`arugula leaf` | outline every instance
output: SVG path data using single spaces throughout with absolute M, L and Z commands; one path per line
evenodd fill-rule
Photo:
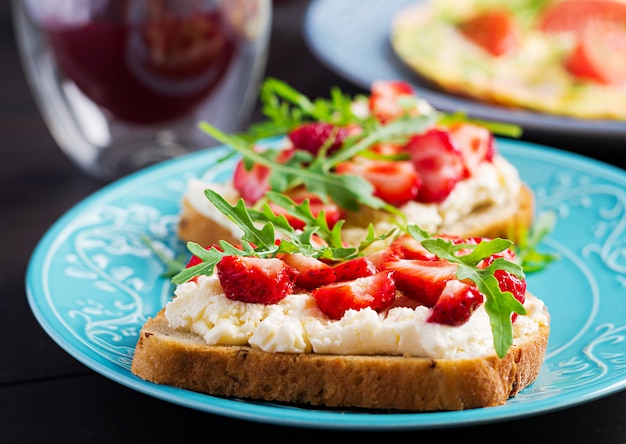
M 502 122 L 489 121 L 480 119 L 469 118 L 465 113 L 461 111 L 449 114 L 441 114 L 439 121 L 439 123 L 446 124 L 451 124 L 457 122 L 468 122 L 477 124 L 488 129 L 491 133 L 512 138 L 519 138 L 522 134 L 523 131 L 521 127 L 516 125 Z
M 142 243 L 143 243 L 154 252 L 157 257 L 166 265 L 166 269 L 161 275 L 170 279 L 184 269 L 186 265 L 186 255 L 183 253 L 178 254 L 175 258 L 171 258 L 161 250 L 156 247 L 156 246 L 148 236 L 144 235 L 141 238 Z
M 352 104 L 355 98 L 343 93 L 339 88 L 333 87 L 330 94 L 331 100 L 319 99 L 313 101 L 287 84 L 273 77 L 267 77 L 261 88 L 259 96 L 262 104 L 262 111 L 268 120 L 250 125 L 247 132 L 241 136 L 248 140 L 256 140 L 285 134 L 301 123 L 308 121 L 325 121 L 339 125 L 343 125 L 353 122 L 363 122 L 362 118 L 358 117 L 352 110 Z
M 230 220 L 243 229 L 244 233 L 242 237 L 242 241 L 256 245 L 260 248 L 267 250 L 270 254 L 276 250 L 274 225 L 270 223 L 266 224 L 260 229 L 258 229 L 248 213 L 245 203 L 243 199 L 239 199 L 234 208 L 220 195 L 213 190 L 207 189 L 205 194 L 209 201 L 221 212 L 227 216 Z
M 519 238 L 514 248 L 517 260 L 523 267 L 527 273 L 539 271 L 544 269 L 551 263 L 559 259 L 560 255 L 553 253 L 549 253 L 541 252 L 537 249 L 544 237 L 552 231 L 556 222 L 556 217 L 554 213 L 545 212 L 538 215 L 529 230 L 523 230 L 520 234 Z
M 173 284 L 182 284 L 199 275 L 212 275 L 216 264 L 217 264 L 226 253 L 220 251 L 214 246 L 207 250 L 198 244 L 193 242 L 188 242 L 187 245 L 188 250 L 195 256 L 202 260 L 200 263 L 191 267 L 183 269 L 171 279 Z

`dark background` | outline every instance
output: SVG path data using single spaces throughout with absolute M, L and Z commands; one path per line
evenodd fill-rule
M 349 439 L 387 439 L 382 433 L 373 432 L 318 430 L 273 426 L 221 417 L 164 402 L 122 386 L 87 368 L 61 349 L 41 328 L 30 311 L 25 294 L 24 277 L 29 258 L 38 241 L 48 228 L 71 207 L 104 185 L 80 171 L 68 160 L 54 142 L 39 115 L 23 75 L 15 47 L 9 2 L 2 0 L 0 6 L 0 178 L 0 443 L 80 443 L 203 440 L 246 438 L 250 440 L 307 438 L 342 441 Z M 398 432 L 392 437 L 402 440 L 420 441 L 453 439 L 458 442 L 474 439 L 505 442 L 573 442 L 626 443 L 626 391 L 602 399 L 548 414 L 484 425 Z M 301 27 L 308 2 L 303 0 L 283 0 L 274 2 L 274 22 L 267 74 L 284 80 L 310 97 L 327 96 L 331 86 L 336 85 L 351 94 L 362 90 L 332 73 L 311 54 L 302 38 Z M 624 168 L 622 141 L 596 139 L 554 137 L 544 134 L 527 134 L 525 139 L 585 154 Z M 261 119 L 257 108 L 252 120 Z

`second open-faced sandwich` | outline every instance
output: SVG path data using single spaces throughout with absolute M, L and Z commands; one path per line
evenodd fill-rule
M 442 114 L 416 95 L 408 83 L 396 81 L 379 81 L 372 85 L 371 94 L 351 97 L 334 88 L 329 99 L 309 99 L 277 79 L 267 79 L 260 93 L 267 120 L 253 126 L 244 134 L 226 135 L 206 123 L 202 127 L 213 137 L 233 148 L 232 156 L 240 156 L 230 179 L 217 181 L 214 170 L 208 169 L 205 175 L 191 179 L 183 199 L 178 233 L 182 240 L 211 245 L 223 239 L 237 243 L 242 230 L 212 206 L 205 197 L 205 189 L 215 190 L 233 205 L 241 197 L 250 208 L 262 208 L 269 190 L 285 194 L 298 203 L 307 202 L 315 215 L 322 210 L 330 226 L 342 219 L 345 241 L 350 243 L 361 238 L 370 223 L 378 234 L 387 231 L 396 218 L 417 225 L 430 232 L 466 236 L 504 237 L 513 239 L 522 231 L 526 231 L 533 221 L 534 195 L 522 181 L 516 168 L 499 153 L 495 133 L 515 134 L 516 127 L 473 121 L 461 114 Z M 287 214 L 289 220 L 297 229 L 303 222 Z

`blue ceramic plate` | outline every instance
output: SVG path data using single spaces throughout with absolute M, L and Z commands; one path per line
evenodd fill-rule
M 169 281 L 163 277 L 164 265 L 143 240 L 146 236 L 154 245 L 174 256 L 187 251 L 175 236 L 180 200 L 189 176 L 201 176 L 211 165 L 217 180 L 226 179 L 232 168 L 232 163 L 214 164 L 227 150 L 223 147 L 186 156 L 131 175 L 102 189 L 77 205 L 52 226 L 35 249 L 27 271 L 27 294 L 32 311 L 47 333 L 63 348 L 78 360 L 103 375 L 133 389 L 170 402 L 215 414 L 247 420 L 291 426 L 343 429 L 414 429 L 484 423 L 534 415 L 583 403 L 626 388 L 626 297 L 626 173 L 594 160 L 517 141 L 498 140 L 500 151 L 512 161 L 536 194 L 538 212 L 553 211 L 559 216 L 555 229 L 544 241 L 542 249 L 560 254 L 561 259 L 543 271 L 528 276 L 529 288 L 546 302 L 552 317 L 552 330 L 544 365 L 537 381 L 503 406 L 455 412 L 419 413 L 369 413 L 296 407 L 215 397 L 146 382 L 135 377 L 129 369 L 141 325 L 170 299 L 172 291 Z
M 308 8 L 304 24 L 305 39 L 312 52 L 333 71 L 369 91 L 371 84 L 374 80 L 400 79 L 411 83 L 418 94 L 444 113 L 464 110 L 467 114 L 476 118 L 514 123 L 528 130 L 544 131 L 607 137 L 626 136 L 626 122 L 611 120 L 586 120 L 513 109 L 488 104 L 447 94 L 427 84 L 405 66 L 395 54 L 390 43 L 391 22 L 396 13 L 403 8 L 427 0 L 370 0 L 365 3 L 359 0 L 314 0 Z

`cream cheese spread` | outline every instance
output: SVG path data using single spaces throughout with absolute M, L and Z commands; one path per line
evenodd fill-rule
M 430 310 L 426 307 L 394 307 L 383 313 L 378 313 L 372 309 L 350 310 L 339 320 L 330 320 L 318 309 L 313 297 L 307 293 L 291 294 L 276 304 L 260 304 L 239 302 L 225 298 L 217 276 L 200 276 L 195 280 L 177 286 L 174 299 L 166 305 L 165 315 L 172 328 L 182 328 L 202 336 L 207 343 L 213 345 L 249 345 L 267 352 L 346 354 L 374 354 L 407 355 L 440 359 L 463 359 L 495 354 L 489 318 L 482 303 L 465 324 L 456 327 L 426 322 Z M 549 321 L 542 301 L 528 294 L 525 304 L 527 315 L 519 316 L 513 324 L 514 341 L 534 333 L 543 325 L 548 325 Z

